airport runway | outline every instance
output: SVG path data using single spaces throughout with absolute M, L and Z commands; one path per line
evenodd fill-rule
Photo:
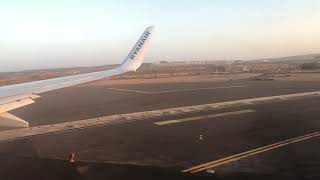
M 135 112 L 139 112 L 178 107 L 211 103 L 228 101 L 252 98 L 287 94 L 296 93 L 300 93 L 320 90 L 320 83 L 314 82 L 296 82 L 262 81 L 230 81 L 226 82 L 211 82 L 189 83 L 143 84 L 108 86 L 79 86 L 67 88 L 43 94 L 41 98 L 36 99 L 36 103 L 13 111 L 12 113 L 28 121 L 31 126 L 58 123 L 98 117 L 102 116 Z
M 320 132 L 320 97 L 305 97 L 305 98 L 254 104 L 248 104 L 179 115 L 160 117 L 119 124 L 112 124 L 84 129 L 44 135 L 12 141 L 0 143 L 0 165 L 0 179 L 22 179 L 27 177 L 31 178 L 42 179 L 48 176 L 52 179 L 103 179 L 107 178 L 118 179 L 161 179 L 173 177 L 177 179 L 258 179 L 282 178 L 299 179 L 315 179 L 320 177 L 320 146 L 319 142 Z M 162 109 L 238 100 L 252 98 L 301 93 L 320 90 L 320 84 L 315 82 L 239 81 L 195 83 L 157 84 L 104 86 L 79 86 L 43 94 L 36 104 L 18 110 L 13 113 L 29 120 L 32 126 L 66 122 L 109 115 Z M 70 164 L 66 160 L 70 152 L 74 152 L 76 156 L 76 163 Z M 18 167 L 23 173 L 19 174 L 15 173 Z

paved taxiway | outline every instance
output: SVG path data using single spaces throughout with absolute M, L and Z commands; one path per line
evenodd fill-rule
M 0 154 L 2 158 L 0 169 L 4 173 L 3 177 L 12 177 L 14 169 L 18 166 L 27 168 L 30 176 L 34 175 L 33 170 L 30 165 L 34 164 L 35 168 L 39 170 L 47 166 L 51 169 L 50 173 L 53 178 L 52 171 L 58 171 L 61 176 L 71 173 L 65 167 L 69 167 L 65 160 L 70 152 L 75 152 L 77 161 L 81 161 L 76 172 L 81 175 L 80 171 L 88 176 L 97 173 L 101 177 L 114 177 L 119 180 L 126 171 L 125 179 L 139 179 L 152 176 L 150 172 L 161 174 L 183 171 L 187 173 L 192 173 L 193 169 L 199 170 L 198 174 L 207 176 L 207 170 L 216 170 L 215 178 L 239 177 L 244 179 L 261 177 L 296 178 L 319 178 L 320 157 L 317 153 L 320 149 L 319 138 L 320 120 L 320 97 L 307 97 L 302 99 L 295 99 L 256 104 L 249 104 L 205 111 L 159 118 L 147 119 L 134 122 L 109 125 L 45 135 L 13 141 L 0 143 Z M 221 102 L 251 98 L 308 92 L 320 90 L 320 84 L 313 82 L 283 82 L 269 81 L 265 82 L 243 81 L 232 81 L 228 82 L 159 84 L 104 86 L 78 86 L 44 94 L 36 104 L 18 110 L 14 113 L 29 120 L 33 126 L 65 122 L 115 114 Z
M 314 82 L 289 82 L 267 81 L 262 82 L 256 81 L 231 81 L 227 82 L 212 82 L 190 83 L 147 84 L 124 85 L 110 86 L 78 86 L 59 90 L 43 94 L 41 98 L 38 98 L 36 103 L 16 110 L 12 112 L 16 115 L 30 122 L 30 126 L 58 123 L 98 117 L 102 116 L 162 109 L 204 104 L 211 103 L 262 97 L 316 91 L 320 90 L 320 83 Z M 148 94 L 111 89 L 110 88 L 129 90 L 152 92 Z

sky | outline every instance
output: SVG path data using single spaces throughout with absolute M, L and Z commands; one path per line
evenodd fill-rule
M 153 62 L 161 60 L 175 61 L 192 60 L 232 60 L 241 59 L 245 60 L 261 58 L 278 57 L 305 54 L 320 53 L 320 0 L 314 0 L 177 0 L 164 0 L 158 1 L 142 0 L 23 0 L 0 0 L 0 71 L 14 71 L 32 69 L 83 66 L 91 66 L 121 63 L 146 27 L 153 24 L 156 28 L 145 58 L 147 62 Z

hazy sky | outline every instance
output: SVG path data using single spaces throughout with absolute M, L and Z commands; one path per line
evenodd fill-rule
M 16 0 L 0 0 L 0 71 L 75 66 L 87 66 L 117 63 L 121 63 L 133 45 L 147 26 L 156 25 L 156 30 L 145 58 L 150 61 L 165 60 L 204 60 L 227 59 L 246 59 L 314 53 L 320 53 L 320 0 L 188 0 L 164 0 L 158 1 L 142 0 Z

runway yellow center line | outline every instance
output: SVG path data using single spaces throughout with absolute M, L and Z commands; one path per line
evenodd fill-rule
M 275 149 L 291 144 L 295 143 L 312 138 L 318 137 L 320 136 L 320 132 L 314 132 L 316 133 L 312 133 L 302 136 L 301 136 L 283 141 L 265 146 L 251 150 L 247 151 L 237 154 L 220 159 L 199 165 L 183 170 L 181 171 L 184 172 L 196 173 L 198 172 L 214 168 L 231 162 L 237 161 L 244 158 L 252 156 L 258 154 Z
M 257 111 L 249 109 L 248 110 L 244 110 L 229 112 L 222 113 L 216 114 L 207 115 L 192 117 L 185 118 L 172 120 L 162 121 L 156 122 L 153 124 L 160 125 L 158 126 L 173 124 L 185 122 L 190 121 L 194 121 L 198 120 L 214 118 L 233 115 L 238 115 L 248 113 L 252 113 Z
M 159 91 L 151 92 L 153 91 L 149 91 L 135 90 L 129 89 L 113 88 L 109 88 L 107 89 L 114 90 L 129 92 L 132 92 L 144 94 L 152 94 L 169 93 L 181 92 L 192 91 L 206 90 L 223 89 L 234 88 L 238 88 L 249 87 L 247 86 L 225 86 L 223 87 L 214 87 L 198 88 L 187 89 L 175 90 Z

